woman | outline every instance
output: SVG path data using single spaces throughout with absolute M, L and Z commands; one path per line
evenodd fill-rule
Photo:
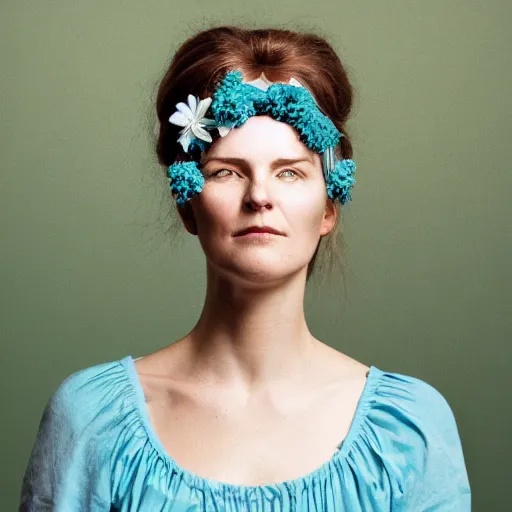
M 352 105 L 352 90 L 343 66 L 329 44 L 318 36 L 281 30 L 247 30 L 235 27 L 219 27 L 196 34 L 179 48 L 159 88 L 157 103 L 159 126 L 157 151 L 160 163 L 166 168 L 183 227 L 200 241 L 207 264 L 207 293 L 199 321 L 186 336 L 161 350 L 136 360 L 129 356 L 81 370 L 63 381 L 46 406 L 23 483 L 20 510 L 85 511 L 346 511 L 470 511 L 470 490 L 461 444 L 451 407 L 437 390 L 420 379 L 367 366 L 327 346 L 309 332 L 304 313 L 304 292 L 318 255 L 336 256 L 340 209 L 351 197 L 355 168 L 350 140 L 344 128 Z

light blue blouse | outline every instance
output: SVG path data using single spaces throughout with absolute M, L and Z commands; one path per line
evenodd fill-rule
M 98 364 L 74 373 L 65 379 L 51 396 L 44 410 L 22 484 L 20 511 L 91 512 L 108 511 L 167 512 L 292 512 L 376 512 L 385 511 L 402 512 L 466 512 L 471 510 L 471 493 L 459 434 L 453 413 L 445 398 L 432 386 L 420 379 L 371 367 L 349 431 L 341 447 L 329 460 L 312 472 L 297 479 L 257 486 L 238 485 L 200 477 L 177 464 L 166 452 L 151 425 L 142 387 L 131 355 L 120 360 Z

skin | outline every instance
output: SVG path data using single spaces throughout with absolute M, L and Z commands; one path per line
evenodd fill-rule
M 247 396 L 267 383 L 302 373 L 316 351 L 325 349 L 324 344 L 312 336 L 305 321 L 304 302 L 307 268 L 320 239 L 335 227 L 336 209 L 327 195 L 320 156 L 302 143 L 293 127 L 266 116 L 255 116 L 223 138 L 219 138 L 203 156 L 200 166 L 206 181 L 202 192 L 178 211 L 188 232 L 198 237 L 206 258 L 207 274 L 207 291 L 204 305 L 199 321 L 186 338 L 191 356 L 190 371 L 211 381 L 227 384 Z M 234 237 L 234 232 L 252 225 L 267 225 L 282 231 L 285 236 L 269 236 L 265 240 Z M 280 158 L 308 160 L 273 168 L 272 163 Z M 234 164 L 219 160 L 226 157 L 245 159 L 245 164 Z
M 292 127 L 266 116 L 256 116 L 214 143 L 203 157 L 201 168 L 206 180 L 202 192 L 178 210 L 187 231 L 197 237 L 205 255 L 207 274 L 206 296 L 199 320 L 185 337 L 156 352 L 136 361 L 151 421 L 166 451 L 184 468 L 200 476 L 237 484 L 256 485 L 296 478 L 313 470 L 329 459 L 348 431 L 366 380 L 367 367 L 318 340 L 310 333 L 305 319 L 304 302 L 307 268 L 320 239 L 335 227 L 336 208 L 327 195 L 320 157 L 303 144 Z M 268 225 L 283 232 L 285 236 L 267 236 L 263 238 L 236 238 L 233 233 L 253 225 Z M 271 163 L 280 158 L 309 160 L 275 167 Z M 236 165 L 219 160 L 227 157 L 244 159 L 245 163 Z

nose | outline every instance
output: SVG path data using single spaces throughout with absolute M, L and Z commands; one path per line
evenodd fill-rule
M 257 180 L 253 179 L 247 187 L 243 200 L 245 207 L 250 210 L 254 210 L 258 211 L 262 209 L 271 209 L 273 206 L 273 202 L 268 191 L 268 185 L 264 179 Z

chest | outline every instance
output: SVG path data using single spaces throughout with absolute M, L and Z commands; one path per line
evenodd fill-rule
M 197 389 L 193 390 L 147 381 L 143 385 L 147 393 L 147 405 L 149 416 L 156 433 L 167 453 L 181 467 L 201 477 L 241 485 L 260 485 L 298 478 L 315 470 L 331 458 L 349 431 L 365 382 L 365 377 L 356 379 L 318 391 L 295 394 L 264 393 L 252 398 L 236 396 L 229 390 Z

